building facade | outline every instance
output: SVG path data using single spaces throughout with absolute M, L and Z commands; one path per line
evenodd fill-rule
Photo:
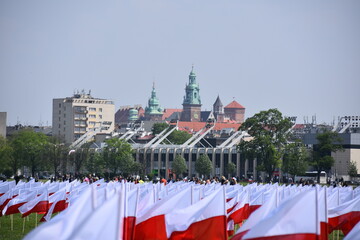
M 83 134 L 96 128 L 101 128 L 101 132 L 106 133 L 111 133 L 114 129 L 114 122 L 115 106 L 113 101 L 109 100 L 91 97 L 90 93 L 86 94 L 83 92 L 75 94 L 71 97 L 53 99 L 53 119 L 52 123 L 53 131 L 53 135 L 58 137 L 66 143 L 71 143 L 80 138 Z
M 229 176 L 227 177 L 235 176 L 242 178 L 247 178 L 258 179 L 256 168 L 257 163 L 256 160 L 249 160 L 242 157 L 236 147 L 226 148 L 182 148 L 179 146 L 163 146 L 155 148 L 145 148 L 142 146 L 135 147 L 136 153 L 135 160 L 146 165 L 146 173 L 154 173 L 159 177 L 163 177 L 167 178 L 171 177 L 172 171 L 172 164 L 176 155 L 181 155 L 185 160 L 188 168 L 186 176 L 191 177 L 198 175 L 195 169 L 195 163 L 199 156 L 205 154 L 208 156 L 212 163 L 212 171 L 210 175 L 211 177 L 216 176 Z M 230 162 L 234 163 L 236 166 L 236 173 L 229 175 L 226 170 L 227 166 Z

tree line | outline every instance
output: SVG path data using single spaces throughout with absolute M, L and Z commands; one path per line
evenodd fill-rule
M 63 143 L 58 139 L 54 137 L 49 137 L 42 133 L 36 132 L 31 129 L 23 129 L 7 139 L 0 137 L 0 174 L 7 176 L 5 177 L 17 176 L 21 171 L 23 175 L 24 166 L 28 171 L 27 177 L 41 177 L 43 172 L 47 172 L 57 178 L 66 174 L 71 174 L 75 177 L 79 177 L 85 174 L 94 174 L 105 177 L 110 178 L 117 175 L 127 176 L 133 174 L 139 174 L 143 170 L 141 164 L 135 162 L 131 145 L 124 140 L 116 138 L 105 141 L 105 146 L 101 151 L 97 151 L 93 148 L 90 148 L 91 142 L 85 144 L 79 148 L 70 150 L 69 146 Z

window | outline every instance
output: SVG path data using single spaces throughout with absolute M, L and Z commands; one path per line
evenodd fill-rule
M 61 103 L 59 103 L 59 109 L 61 107 Z
M 96 118 L 96 115 L 92 114 L 91 115 L 90 113 L 89 118 Z
M 102 115 L 99 115 L 99 118 L 102 119 Z
M 99 112 L 102 112 L 102 108 L 99 108 Z
M 96 111 L 96 108 L 89 108 L 89 111 Z

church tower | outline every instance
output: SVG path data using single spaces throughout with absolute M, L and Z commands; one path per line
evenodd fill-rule
M 218 122 L 224 122 L 224 116 L 225 118 L 223 105 L 220 99 L 219 94 L 214 104 L 213 105 L 213 111 L 215 118 L 217 121 Z
M 196 76 L 192 66 L 192 69 L 189 76 L 189 82 L 186 86 L 185 91 L 186 92 L 184 97 L 183 104 L 183 111 L 181 115 L 181 121 L 199 122 L 200 120 L 201 108 L 201 101 L 199 93 L 199 86 L 196 82 Z
M 148 105 L 145 109 L 145 119 L 147 120 L 158 121 L 162 120 L 163 113 L 163 109 L 160 106 L 159 100 L 158 99 L 156 95 L 155 86 L 155 82 L 153 85 L 151 96 L 148 101 Z

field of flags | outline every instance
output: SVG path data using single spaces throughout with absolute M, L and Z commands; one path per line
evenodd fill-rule
M 231 239 L 235 240 L 246 239 L 285 239 L 328 239 L 329 234 L 335 230 L 341 230 L 345 235 L 345 239 L 360 239 L 360 188 L 344 187 L 281 185 L 275 184 L 223 185 L 216 183 L 201 185 L 190 182 L 176 182 L 167 184 L 153 183 L 136 184 L 128 182 L 106 182 L 102 179 L 92 184 L 82 183 L 76 180 L 72 182 L 49 182 L 43 183 L 31 181 L 26 183 L 21 181 L 17 184 L 13 181 L 0 183 L 0 216 L 21 213 L 23 217 L 33 214 L 43 214 L 39 219 L 44 222 L 28 234 L 24 239 L 124 239 L 128 240 L 137 239 Z M 56 211 L 61 213 L 51 218 Z M 235 224 L 240 226 L 235 233 Z

